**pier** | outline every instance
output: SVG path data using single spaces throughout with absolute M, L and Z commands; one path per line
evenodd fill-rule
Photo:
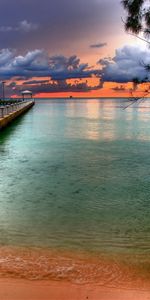
M 31 108 L 34 104 L 35 103 L 33 99 L 21 99 L 17 100 L 13 99 L 14 100 L 10 99 L 11 100 L 6 100 L 1 102 L 0 105 L 0 130 L 4 128 L 14 120 L 21 115 Z

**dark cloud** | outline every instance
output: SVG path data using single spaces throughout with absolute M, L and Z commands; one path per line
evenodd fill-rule
M 53 80 L 62 80 L 76 78 L 85 78 L 90 77 L 98 72 L 89 68 L 88 64 L 84 64 L 80 63 L 80 59 L 75 55 L 68 58 L 63 56 L 55 56 L 49 57 L 43 50 L 35 49 L 37 50 L 27 52 L 24 56 L 22 55 L 17 55 L 16 57 L 15 52 L 8 49 L 4 49 L 0 51 L 0 79 L 11 79 L 17 77 L 25 79 L 29 79 L 33 77 L 49 77 Z
M 116 82 L 120 83 L 131 82 L 134 78 L 138 78 L 142 81 L 147 75 L 147 73 L 144 67 L 144 64 L 150 64 L 150 51 L 148 48 L 144 49 L 141 48 L 136 46 L 123 46 L 125 47 L 116 50 L 116 53 L 113 59 L 108 58 L 100 59 L 98 63 L 102 65 L 101 76 L 103 81 L 112 82 Z
M 99 43 L 90 45 L 90 48 L 102 48 L 108 45 L 107 44 L 106 42 L 103 43 Z
M 25 55 L 16 55 L 15 51 L 4 49 L 0 51 L 0 79 L 10 79 L 14 82 L 10 88 L 18 92 L 21 86 L 17 81 L 25 80 L 24 83 L 29 89 L 32 88 L 34 92 L 65 92 L 85 92 L 96 89 L 99 89 L 103 87 L 103 82 L 115 82 L 122 83 L 131 82 L 134 78 L 138 78 L 142 80 L 148 75 L 144 67 L 144 64 L 150 64 L 149 49 L 141 49 L 134 46 L 124 46 L 123 48 L 116 50 L 115 56 L 111 59 L 110 57 L 101 59 L 98 63 L 101 64 L 102 69 L 96 69 L 86 64 L 81 63 L 79 58 L 75 55 L 68 57 L 61 55 L 49 56 L 45 51 L 38 49 L 32 51 L 28 51 Z M 87 82 L 80 81 L 80 79 L 91 78 L 89 77 L 95 76 L 100 79 L 100 83 L 93 87 L 89 86 Z M 111 88 L 117 91 L 124 90 L 123 84 L 118 87 Z M 75 79 L 74 84 L 68 83 L 67 79 Z
M 98 64 L 101 64 L 101 69 L 96 69 L 85 63 L 81 63 L 79 58 L 75 55 L 68 57 L 61 55 L 50 56 L 43 50 L 37 49 L 30 51 L 23 55 L 17 55 L 15 51 L 8 49 L 2 49 L 0 52 L 0 79 L 11 79 L 12 83 L 8 88 L 18 93 L 22 87 L 17 81 L 25 80 L 24 84 L 30 89 L 32 87 L 33 92 L 37 93 L 42 92 L 48 93 L 53 92 L 85 92 L 96 89 L 102 88 L 104 82 L 112 82 L 123 83 L 130 82 L 135 78 L 142 80 L 148 75 L 143 65 L 149 65 L 150 61 L 149 48 L 144 49 L 136 46 L 124 46 L 124 47 L 116 50 L 116 54 L 112 59 L 106 57 L 99 60 Z M 87 82 L 80 81 L 80 79 L 89 78 L 93 76 L 99 77 L 100 83 L 93 87 L 89 86 Z M 123 84 L 118 87 L 114 87 L 113 90 L 118 91 L 124 91 Z M 73 84 L 68 82 L 67 79 L 76 79 Z
M 49 82 L 49 80 L 29 80 L 31 81 L 27 81 L 23 82 L 23 85 L 31 85 L 44 84 Z
M 60 81 L 55 81 L 47 83 L 43 83 L 43 81 L 39 82 L 39 84 L 35 83 L 33 86 L 32 82 L 28 82 L 28 84 L 26 81 L 26 88 L 30 90 L 31 89 L 34 94 L 43 93 L 58 93 L 67 92 L 71 93 L 76 92 L 78 93 L 83 92 L 85 93 L 90 91 L 99 89 L 101 87 L 98 85 L 93 87 L 89 86 L 87 81 L 85 82 L 79 82 L 78 80 L 73 83 L 67 83 L 67 81 L 65 80 L 58 80 Z M 21 85 L 20 85 L 15 82 L 11 82 L 13 83 L 8 84 L 6 88 L 7 97 L 14 95 L 18 95 L 19 96 L 21 92 L 24 88 L 24 83 Z
M 74 78 L 84 78 L 89 77 L 93 74 L 95 74 L 96 70 L 90 70 L 88 64 L 82 64 L 80 63 L 80 59 L 75 55 L 68 58 L 65 57 L 61 55 L 62 56 L 56 56 L 50 57 L 49 61 L 49 65 L 51 72 L 51 78 L 55 80 L 69 79 Z
M 77 83 L 77 82 L 73 84 L 65 82 L 67 81 L 65 80 L 59 80 L 59 81 L 47 84 L 41 84 L 32 88 L 33 93 L 49 93 L 66 92 L 87 92 L 91 90 L 91 88 L 92 87 L 88 86 L 87 82 L 83 83 Z

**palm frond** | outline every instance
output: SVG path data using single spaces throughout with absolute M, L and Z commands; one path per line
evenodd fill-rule
M 133 17 L 132 16 L 128 16 L 125 24 L 125 29 L 126 31 L 130 31 L 136 34 L 138 34 L 142 29 L 142 25 L 138 15 L 137 15 Z

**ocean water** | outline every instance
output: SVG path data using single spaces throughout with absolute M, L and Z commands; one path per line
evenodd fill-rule
M 42 276 L 76 278 L 73 270 L 78 271 L 78 280 L 83 277 L 84 281 L 100 277 L 101 273 L 105 274 L 110 279 L 115 270 L 119 274 L 118 264 L 133 262 L 135 266 L 147 272 L 150 264 L 150 105 L 149 100 L 123 109 L 128 103 L 128 99 L 42 99 L 36 101 L 35 106 L 12 124 L 0 134 L 0 274 L 5 275 L 14 271 L 14 276 L 37 278 L 42 278 Z M 84 262 L 85 256 L 88 261 L 97 257 L 101 262 L 100 267 L 96 270 L 97 262 L 89 264 Z M 83 265 L 89 266 L 83 272 Z M 105 261 L 109 260 L 109 268 Z

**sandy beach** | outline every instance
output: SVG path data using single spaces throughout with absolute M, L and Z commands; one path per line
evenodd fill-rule
M 119 262 L 119 256 L 117 261 L 109 259 L 106 257 L 98 257 L 64 252 L 60 253 L 43 250 L 37 250 L 20 248 L 20 249 L 9 247 L 2 247 L 0 253 L 0 300 L 78 300 L 82 300 L 86 299 L 93 300 L 143 300 L 150 299 L 150 288 L 148 270 L 141 268 L 137 268 L 134 264 Z M 149 258 L 146 262 L 148 267 Z
M 128 289 L 104 288 L 100 286 L 92 284 L 81 285 L 77 285 L 66 282 L 44 281 L 32 281 L 17 279 L 0 279 L 0 299 L 3 300 L 63 300 L 83 300 L 87 299 L 92 300 L 146 300 L 150 299 L 150 290 L 142 290 Z

